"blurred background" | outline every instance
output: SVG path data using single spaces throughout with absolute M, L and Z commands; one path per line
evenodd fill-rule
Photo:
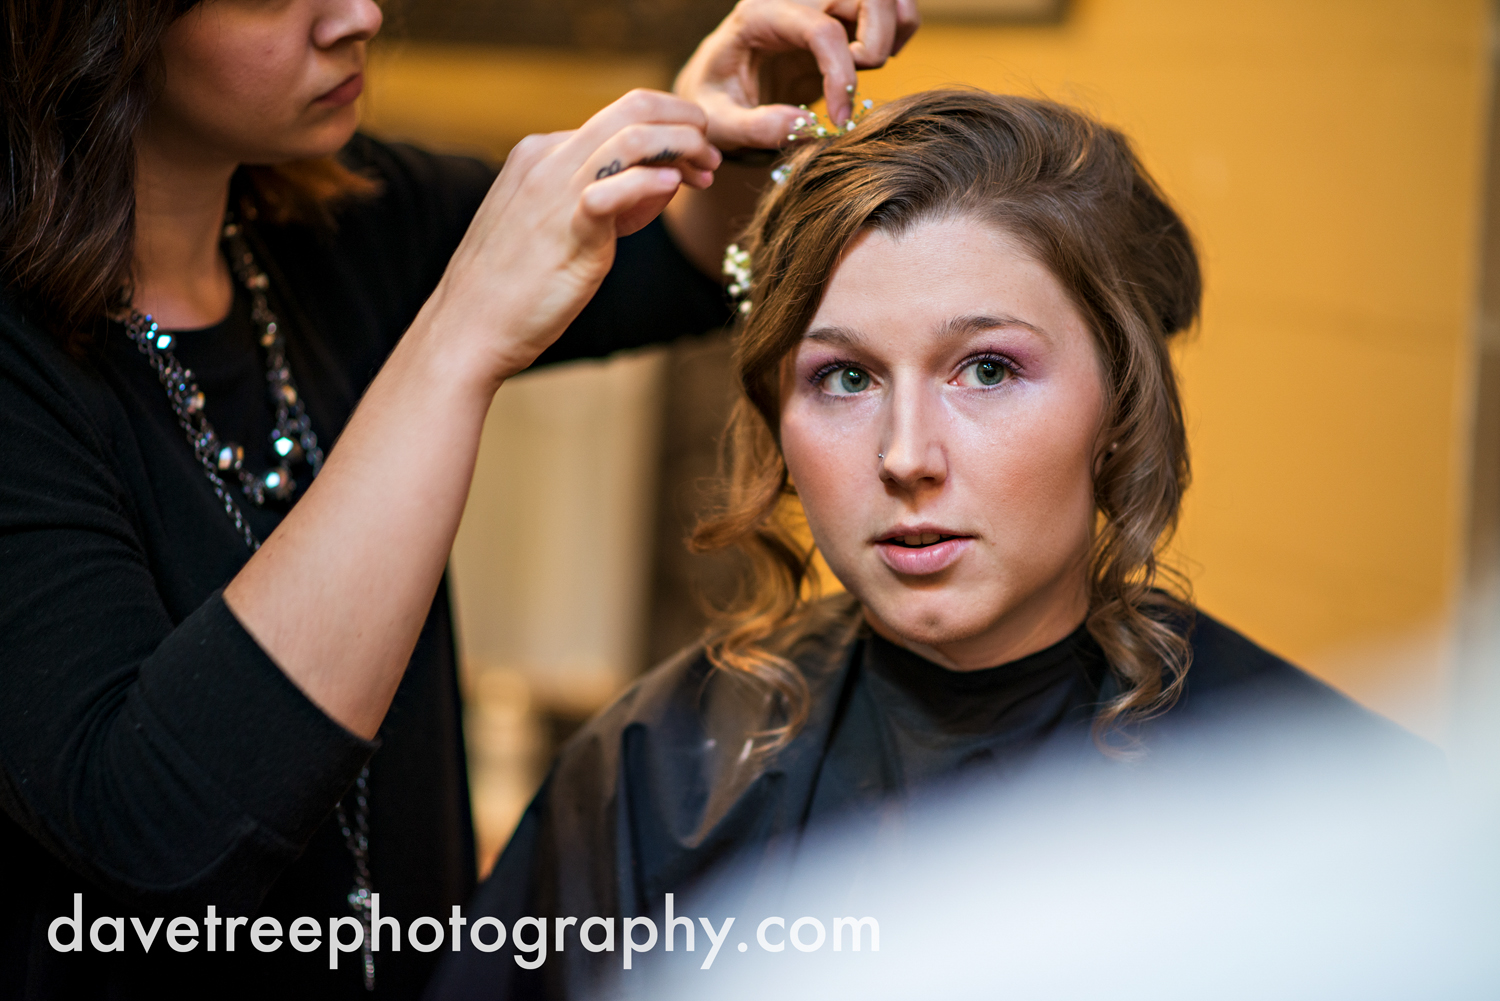
M 1500 551 L 1500 312 L 1500 176 L 1491 165 L 1495 9 L 1486 0 L 928 0 L 923 30 L 888 68 L 862 75 L 861 94 L 879 100 L 951 82 L 1046 96 L 1082 106 L 1128 132 L 1199 238 L 1208 277 L 1203 323 L 1178 349 L 1196 474 L 1171 556 L 1192 578 L 1200 606 L 1375 709 L 1446 747 L 1460 740 L 1463 711 L 1498 666 L 1470 654 L 1500 619 L 1494 576 Z M 703 622 L 697 601 L 731 584 L 732 565 L 687 553 L 681 542 L 702 503 L 730 393 L 727 341 L 721 334 L 647 353 L 529 373 L 502 388 L 489 418 L 477 475 L 451 564 L 464 665 L 471 772 L 482 867 L 488 867 L 530 798 L 557 744 L 647 666 L 693 640 Z M 368 132 L 499 161 L 524 134 L 573 127 L 632 86 L 668 87 L 677 66 L 732 5 L 728 0 L 390 0 L 386 31 L 374 45 L 363 109 Z

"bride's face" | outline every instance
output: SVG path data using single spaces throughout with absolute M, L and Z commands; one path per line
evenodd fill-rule
M 1004 230 L 970 218 L 925 221 L 899 236 L 868 230 L 853 241 L 832 276 L 810 328 L 782 369 L 782 448 L 816 543 L 837 576 L 860 601 L 873 628 L 902 643 L 930 648 L 957 668 L 974 669 L 995 665 L 1051 645 L 1077 627 L 1087 611 L 1087 560 L 1094 516 L 1092 479 L 1105 398 L 1101 366 L 1088 325 L 1055 277 Z

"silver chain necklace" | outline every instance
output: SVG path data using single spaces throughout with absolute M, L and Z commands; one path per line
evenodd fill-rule
M 161 329 L 152 317 L 132 310 L 122 321 L 127 334 L 151 363 L 188 442 L 225 511 L 253 554 L 262 544 L 248 524 L 226 480 L 238 479 L 241 495 L 259 507 L 270 499 L 289 500 L 297 487 L 290 466 L 305 460 L 315 478 L 325 459 L 287 364 L 284 338 L 266 297 L 270 279 L 257 265 L 239 224 L 230 218 L 223 227 L 223 240 L 232 271 L 251 296 L 251 320 L 259 330 L 258 343 L 265 350 L 267 387 L 276 418 L 269 442 L 277 464 L 259 476 L 244 468 L 244 449 L 220 437 L 206 418 L 204 396 L 192 372 L 178 361 L 173 350 L 177 335 Z M 369 869 L 368 764 L 360 771 L 353 792 L 355 807 L 352 825 L 342 800 L 337 804 L 337 822 L 355 865 L 354 887 L 346 898 L 363 927 L 363 980 L 367 992 L 375 989 L 374 957 L 371 947 L 372 882 Z

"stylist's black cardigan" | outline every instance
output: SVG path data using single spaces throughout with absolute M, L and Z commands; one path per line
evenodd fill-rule
M 85 930 L 97 916 L 187 916 L 257 914 L 318 919 L 347 914 L 354 865 L 331 813 L 364 764 L 370 762 L 371 869 L 387 915 L 445 919 L 474 889 L 475 867 L 448 595 L 440 589 L 378 740 L 366 743 L 328 718 L 288 680 L 227 609 L 220 592 L 249 556 L 191 453 L 149 365 L 117 326 L 81 360 L 33 324 L 0 292 L 0 942 L 0 998 L 363 997 L 356 953 L 329 973 L 326 943 L 315 953 L 255 953 L 241 927 L 232 956 L 219 951 L 173 952 L 163 929 L 146 955 L 128 922 L 125 954 L 53 952 L 47 928 L 82 892 Z M 477 161 L 439 157 L 358 137 L 345 152 L 350 164 L 382 179 L 380 196 L 342 209 L 335 232 L 257 224 L 251 231 L 289 330 L 290 361 L 315 428 L 325 445 L 336 438 L 364 389 L 437 281 L 494 175 Z M 722 325 L 728 313 L 720 292 L 676 251 L 659 223 L 620 242 L 616 264 L 596 297 L 542 363 L 603 354 Z M 414 996 L 440 955 L 407 948 L 379 955 L 377 996 Z M 263 538 L 279 516 L 254 509 L 251 522 Z

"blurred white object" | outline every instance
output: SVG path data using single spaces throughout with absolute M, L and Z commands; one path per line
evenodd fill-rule
M 1040 776 L 1020 789 L 981 785 L 909 806 L 900 818 L 809 839 L 778 868 L 762 866 L 678 907 L 678 913 L 737 918 L 725 947 L 707 972 L 686 956 L 653 955 L 652 975 L 621 980 L 629 997 L 742 999 L 1014 999 L 1018 1001 L 1291 999 L 1422 1000 L 1500 998 L 1500 880 L 1486 812 L 1454 799 L 1430 765 L 1372 767 L 1342 750 L 1338 734 L 1281 724 L 1246 741 L 1244 755 L 1224 754 L 1221 734 L 1173 759 L 1123 773 L 1063 771 Z M 756 942 L 757 925 L 772 915 L 792 923 L 811 916 L 828 929 L 830 941 L 815 951 L 768 952 Z M 854 952 L 848 939 L 837 953 L 830 942 L 836 918 L 878 920 L 881 949 Z M 816 940 L 814 926 L 804 925 L 803 944 Z

